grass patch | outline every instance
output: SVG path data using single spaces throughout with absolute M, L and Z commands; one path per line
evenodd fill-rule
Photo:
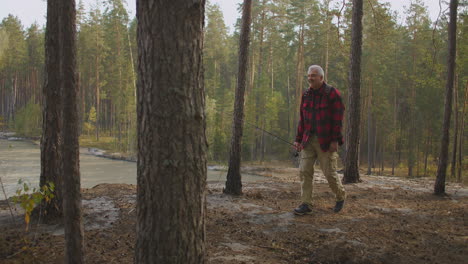
M 81 135 L 79 139 L 79 142 L 81 147 L 85 147 L 96 148 L 101 149 L 107 152 L 117 152 L 128 153 L 125 144 L 122 142 L 119 143 L 117 139 L 115 137 L 107 136 L 100 136 L 99 140 L 98 142 L 94 136 Z

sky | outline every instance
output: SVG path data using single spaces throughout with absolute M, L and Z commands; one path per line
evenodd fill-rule
M 46 11 L 46 0 L 0 0 L 0 20 L 10 14 L 18 16 L 24 26 L 29 27 L 32 23 L 36 22 L 40 25 L 45 25 Z M 217 3 L 223 12 L 225 21 L 231 32 L 232 32 L 236 20 L 240 15 L 237 10 L 237 5 L 243 1 L 241 0 L 207 0 L 213 3 Z M 403 15 L 404 6 L 408 6 L 411 0 L 379 0 L 383 2 L 390 2 L 392 9 L 398 12 L 400 17 L 399 22 L 404 22 L 404 13 Z M 435 21 L 439 12 L 439 0 L 423 0 L 424 4 L 429 8 L 429 15 L 432 21 Z M 127 5 L 131 18 L 135 15 L 136 0 L 125 0 L 129 3 Z M 89 10 L 90 5 L 96 3 L 97 0 L 83 0 L 86 10 Z M 442 9 L 444 10 L 448 7 L 443 4 Z M 79 0 L 74 0 L 78 3 Z

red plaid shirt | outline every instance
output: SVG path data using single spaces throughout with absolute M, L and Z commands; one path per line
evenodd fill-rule
M 328 151 L 331 141 L 337 141 L 339 145 L 343 145 L 342 126 L 342 122 L 345 108 L 341 98 L 340 92 L 335 88 L 324 83 L 322 87 L 316 91 L 311 88 L 304 92 L 302 96 L 300 110 L 300 120 L 298 126 L 296 137 L 296 142 L 300 143 L 304 148 L 312 134 L 316 135 L 318 139 L 321 148 L 323 152 Z

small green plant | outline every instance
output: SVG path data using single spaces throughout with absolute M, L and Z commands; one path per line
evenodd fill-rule
M 17 189 L 15 198 L 14 196 L 13 201 L 20 204 L 20 205 L 25 211 L 25 215 L 26 231 L 28 231 L 30 220 L 30 216 L 36 205 L 40 204 L 44 199 L 46 203 L 50 203 L 54 196 L 55 185 L 51 182 L 46 183 L 45 185 L 38 189 L 36 188 L 31 188 L 28 183 L 21 179 L 17 182 L 22 188 Z

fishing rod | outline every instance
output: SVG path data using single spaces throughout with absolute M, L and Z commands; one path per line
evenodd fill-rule
M 288 144 L 294 147 L 295 147 L 295 145 L 289 141 L 274 134 L 249 122 L 244 119 L 243 118 L 243 122 L 244 122 L 253 127 L 264 132 L 265 132 L 270 135 L 282 141 L 283 142 Z M 233 113 L 231 112 L 226 112 L 223 114 L 227 116 L 225 117 L 229 117 L 226 115 L 231 115 L 232 117 Z
M 296 151 L 296 146 L 288 141 L 270 132 L 259 127 L 244 120 L 245 123 L 252 126 L 257 129 L 267 133 L 268 134 L 282 141 L 283 142 L 288 144 L 294 147 L 295 151 L 296 152 L 292 153 L 293 157 L 297 157 L 299 154 L 297 150 Z
M 294 157 L 296 157 L 299 155 L 294 144 L 287 140 L 266 130 L 255 125 L 245 120 L 242 121 L 249 125 L 257 129 L 258 130 L 262 131 L 277 139 L 278 139 L 283 142 L 291 146 L 293 146 L 296 151 L 293 154 Z M 227 113 L 225 114 L 229 114 L 231 113 Z
M 248 122 L 249 121 L 243 121 L 246 123 L 252 126 L 257 129 L 267 133 L 268 134 L 294 147 L 295 147 L 295 145 L 284 139 L 270 132 L 255 125 Z

